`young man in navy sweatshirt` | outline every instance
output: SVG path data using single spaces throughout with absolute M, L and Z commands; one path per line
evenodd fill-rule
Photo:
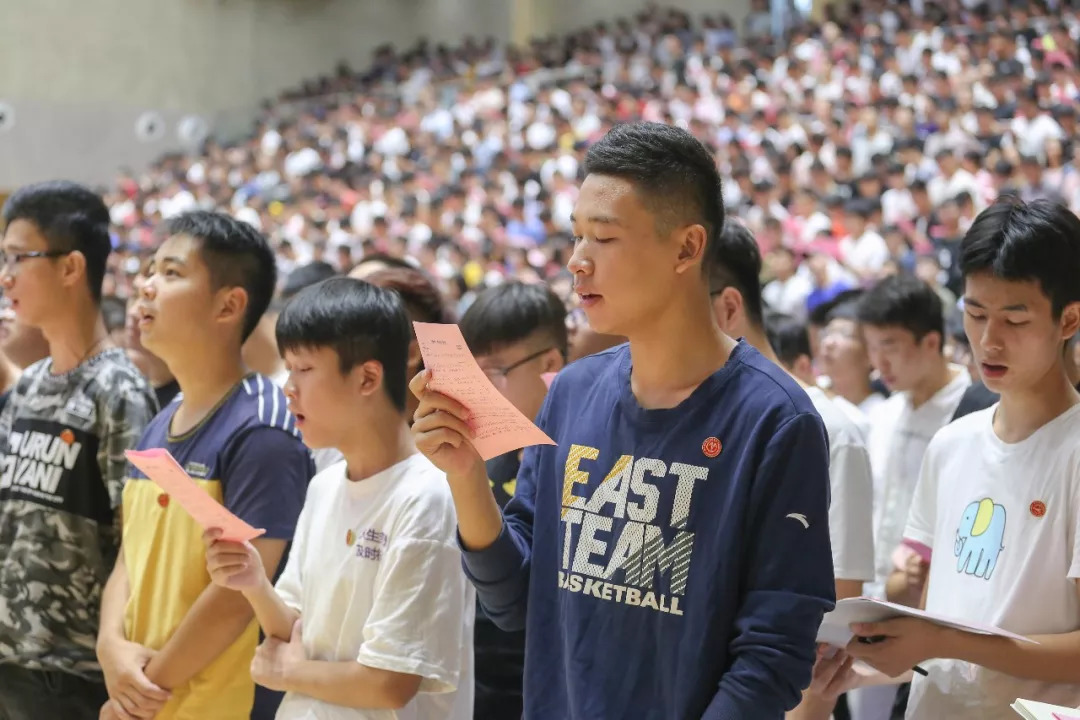
M 749 346 L 723 335 L 712 317 L 707 273 L 724 220 L 719 175 L 710 152 L 687 132 L 663 124 L 619 125 L 590 149 L 573 220 L 576 238 L 569 266 L 590 325 L 599 332 L 627 336 L 629 343 L 571 364 L 557 376 L 536 422 L 558 445 L 526 448 L 513 501 L 500 513 L 480 457 L 472 447 L 466 409 L 427 387 L 431 373 L 418 374 L 411 386 L 421 400 L 413 429 L 419 449 L 446 472 L 457 510 L 464 562 L 489 617 L 506 630 L 526 628 L 525 718 L 599 718 L 773 720 L 797 704 L 812 674 L 817 627 L 835 598 L 828 523 L 829 486 L 828 451 L 824 428 L 807 395 L 790 376 Z

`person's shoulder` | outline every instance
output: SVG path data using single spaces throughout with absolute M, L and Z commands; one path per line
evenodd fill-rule
M 343 483 L 347 481 L 346 470 L 346 463 L 344 459 L 314 474 L 309 483 L 306 495 L 308 503 L 333 498 L 338 494 Z
M 957 443 L 969 442 L 986 432 L 992 422 L 995 407 L 991 406 L 967 414 L 945 425 L 935 433 L 928 446 L 927 452 L 943 452 L 947 454 L 953 453 Z
M 430 540 L 445 543 L 455 543 L 457 525 L 453 499 L 444 473 L 418 452 L 401 463 L 396 468 L 398 477 L 394 479 L 391 492 L 385 496 L 385 501 L 390 503 L 396 535 L 418 540 Z
M 737 405 L 739 413 L 769 417 L 776 428 L 796 416 L 809 414 L 818 417 L 818 413 L 808 394 L 791 375 L 743 341 L 738 346 L 729 360 L 734 366 L 735 377 L 725 387 L 725 393 L 735 395 L 730 401 L 725 398 L 725 405 Z
M 88 391 L 97 393 L 107 400 L 129 402 L 144 402 L 156 408 L 156 400 L 151 386 L 145 377 L 128 357 L 125 351 L 118 349 L 104 351 L 88 368 L 92 381 L 88 387 Z
M 864 446 L 866 441 L 863 429 L 834 401 L 827 396 L 824 391 L 816 387 L 811 387 L 806 389 L 807 394 L 821 418 L 830 441 L 830 446 L 834 448 L 843 445 L 853 445 Z
M 231 400 L 233 417 L 237 420 L 237 430 L 250 429 L 248 430 L 265 429 L 276 430 L 300 443 L 300 433 L 296 426 L 296 419 L 288 409 L 288 402 L 281 388 L 265 375 L 254 373 L 245 377 L 235 391 Z
M 588 387 L 608 377 L 614 377 L 621 362 L 629 354 L 629 343 L 619 345 L 579 359 L 569 364 L 558 373 L 552 384 L 552 393 L 558 386 L 559 391 L 566 392 L 568 388 Z

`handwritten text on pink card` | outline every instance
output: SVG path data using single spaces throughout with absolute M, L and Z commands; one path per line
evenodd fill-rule
M 141 451 L 125 451 L 126 458 L 190 514 L 195 521 L 205 530 L 217 528 L 222 531 L 222 539 L 239 542 L 248 541 L 264 534 L 265 530 L 254 528 L 233 514 L 195 483 L 167 450 L 158 448 Z
M 431 389 L 441 393 L 462 404 L 471 413 L 470 424 L 475 434 L 471 442 L 485 461 L 525 446 L 555 443 L 518 410 L 494 386 L 470 353 L 458 326 L 415 322 L 414 327 L 425 367 L 432 372 Z

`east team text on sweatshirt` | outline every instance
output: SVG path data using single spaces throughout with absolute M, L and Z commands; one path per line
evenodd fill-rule
M 525 718 L 619 718 L 771 720 L 796 704 L 810 679 L 818 625 L 835 600 L 827 514 L 829 502 L 828 448 L 824 428 L 808 397 L 788 375 L 741 342 L 726 364 L 675 409 L 643 410 L 630 390 L 631 358 L 626 345 L 574 363 L 557 376 L 537 422 L 558 445 L 527 448 L 501 535 L 489 549 L 464 555 L 466 569 L 489 616 L 504 629 L 526 628 Z

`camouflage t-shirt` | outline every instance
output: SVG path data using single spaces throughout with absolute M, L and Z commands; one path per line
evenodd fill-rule
M 53 375 L 48 357 L 26 369 L 0 415 L 0 662 L 31 669 L 64 671 L 99 681 L 101 676 L 95 653 L 102 590 L 115 561 L 120 540 L 114 512 L 120 503 L 126 461 L 123 451 L 133 447 L 157 409 L 152 389 L 121 349 L 108 349 L 66 374 Z

